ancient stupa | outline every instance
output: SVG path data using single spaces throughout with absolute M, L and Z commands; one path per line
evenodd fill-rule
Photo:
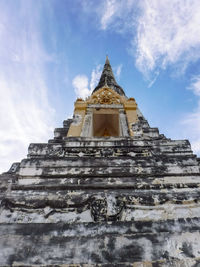
M 73 119 L 64 120 L 62 128 L 55 129 L 54 138 L 45 143 L 30 144 L 28 151 L 28 156 L 19 163 L 14 163 L 8 172 L 4 173 L 0 176 L 0 266 L 138 266 L 200 266 L 200 159 L 193 154 L 189 141 L 185 140 L 172 140 L 159 133 L 158 128 L 151 128 L 139 109 L 134 98 L 128 98 L 123 90 L 117 83 L 114 77 L 110 63 L 107 57 L 99 83 L 91 95 L 86 100 L 76 99 Z

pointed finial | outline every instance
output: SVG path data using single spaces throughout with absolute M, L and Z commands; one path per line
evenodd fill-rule
M 105 64 L 110 64 L 109 59 L 107 54 L 106 56 L 106 60 Z

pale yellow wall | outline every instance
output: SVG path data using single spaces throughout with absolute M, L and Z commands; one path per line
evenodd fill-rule
M 137 105 L 134 99 L 132 98 L 128 99 L 128 100 L 124 102 L 124 108 L 126 113 L 127 119 L 129 130 L 131 136 L 134 136 L 134 133 L 132 129 L 132 124 L 137 122 Z
M 78 123 L 72 122 L 71 124 L 67 135 L 68 137 L 73 136 L 80 136 L 81 134 L 83 124 L 85 115 L 86 114 L 87 104 L 86 102 L 80 99 L 77 99 L 77 101 L 75 103 L 74 117 L 75 116 L 77 115 L 81 117 L 80 118 L 78 121 Z

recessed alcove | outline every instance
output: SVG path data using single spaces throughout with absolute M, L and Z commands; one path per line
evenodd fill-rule
M 110 136 L 117 137 L 120 135 L 119 132 L 119 115 L 118 110 L 113 110 L 99 109 L 101 110 L 96 110 L 93 114 L 93 136 L 96 137 L 108 137 Z

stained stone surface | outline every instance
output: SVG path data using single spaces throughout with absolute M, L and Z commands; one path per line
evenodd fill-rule
M 128 266 L 184 266 L 200 267 L 200 159 L 193 154 L 189 141 L 185 140 L 172 140 L 159 133 L 158 128 L 151 128 L 141 113 L 137 108 L 138 121 L 132 125 L 134 136 L 130 138 L 126 124 L 125 113 L 121 113 L 122 128 L 123 136 L 95 138 L 91 136 L 71 137 L 66 137 L 71 123 L 76 123 L 77 118 L 70 119 L 63 122 L 63 127 L 55 129 L 53 138 L 46 143 L 30 144 L 27 157 L 19 163 L 14 163 L 9 171 L 0 175 L 0 266 Z
M 200 202 L 200 167 L 199 160 L 192 152 L 188 140 L 171 140 L 160 134 L 157 128 L 151 128 L 138 110 L 139 121 L 134 126 L 135 137 L 101 138 L 71 137 L 66 139 L 66 134 L 72 120 L 64 121 L 64 127 L 55 130 L 55 137 L 46 144 L 30 144 L 27 158 L 18 163 L 14 163 L 9 171 L 1 175 L 0 254 L 1 266 L 21 265 L 30 266 L 74 264 L 92 266 L 135 266 L 199 266 L 200 262 Z

